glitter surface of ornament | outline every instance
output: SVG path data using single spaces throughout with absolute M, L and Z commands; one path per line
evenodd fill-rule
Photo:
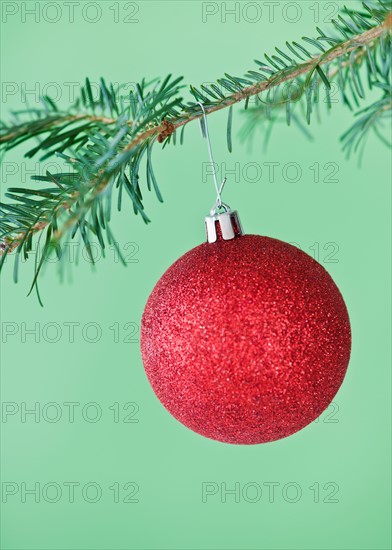
M 284 438 L 300 430 L 317 418 L 331 402 L 343 381 L 350 356 L 351 342 L 350 322 L 345 304 L 339 290 L 326 270 L 312 258 L 294 246 L 272 238 L 253 235 L 243 235 L 228 241 L 219 240 L 213 244 L 205 243 L 189 251 L 175 262 L 158 281 L 149 298 L 143 315 L 141 333 L 141 350 L 146 373 L 156 395 L 171 414 L 188 428 L 206 437 L 223 442 L 237 444 L 258 444 Z

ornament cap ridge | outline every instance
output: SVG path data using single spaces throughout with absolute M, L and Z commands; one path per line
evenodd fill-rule
M 227 210 L 224 212 L 211 212 L 210 215 L 205 217 L 205 223 L 207 239 L 208 243 L 213 243 L 219 240 L 230 240 L 243 234 L 242 226 L 237 211 L 231 211 L 227 205 L 221 205 Z

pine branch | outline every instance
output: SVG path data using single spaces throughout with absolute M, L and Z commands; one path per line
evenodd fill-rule
M 363 3 L 363 11 L 343 9 L 328 35 L 318 28 L 316 38 L 303 37 L 302 42 L 286 43 L 286 51 L 276 48 L 273 55 L 265 55 L 266 62 L 256 60 L 257 70 L 249 70 L 243 78 L 226 74 L 214 84 L 188 89 L 194 100 L 185 102 L 180 94 L 183 90 L 182 78 L 173 79 L 169 76 L 163 81 L 142 82 L 127 94 L 122 95 L 102 79 L 98 98 L 94 98 L 90 80 L 82 87 L 79 99 L 67 110 L 60 110 L 49 97 L 42 97 L 40 108 L 14 112 L 12 124 L 0 126 L 0 147 L 5 152 L 32 139 L 38 139 L 38 143 L 24 155 L 30 158 L 39 153 L 42 161 L 55 154 L 63 159 L 74 171 L 33 177 L 49 186 L 41 190 L 11 187 L 5 195 L 14 202 L 0 205 L 2 216 L 0 223 L 2 257 L 0 269 L 11 252 L 15 254 L 14 278 L 16 282 L 20 253 L 26 260 L 31 252 L 34 234 L 45 235 L 45 243 L 40 258 L 36 255 L 35 273 L 31 290 L 35 287 L 38 295 L 37 279 L 46 257 L 54 250 L 62 261 L 62 244 L 67 237 L 72 239 L 78 234 L 90 255 L 92 263 L 91 244 L 96 240 L 104 253 L 106 244 L 116 245 L 109 226 L 112 197 L 117 188 L 117 209 L 121 210 L 123 193 L 127 194 L 131 200 L 134 212 L 140 214 L 145 223 L 150 222 L 144 210 L 142 193 L 139 184 L 139 173 L 143 158 L 146 166 L 147 190 L 154 189 L 159 201 L 163 201 L 152 166 L 152 148 L 155 143 L 176 143 L 177 131 L 181 129 L 181 144 L 186 124 L 203 117 L 198 101 L 203 103 L 207 115 L 228 108 L 227 142 L 230 151 L 232 147 L 231 129 L 234 105 L 243 101 L 250 120 L 242 135 L 248 135 L 265 120 L 270 120 L 269 131 L 284 106 L 287 125 L 293 121 L 303 129 L 301 115 L 309 125 L 314 110 L 319 108 L 319 88 L 324 87 L 330 108 L 329 90 L 334 79 L 338 82 L 343 102 L 352 110 L 352 102 L 358 107 L 365 94 L 360 70 L 365 66 L 368 90 L 378 90 L 383 97 L 358 112 L 358 119 L 350 130 L 342 136 L 343 148 L 348 154 L 362 146 L 371 128 L 384 140 L 380 132 L 385 118 L 391 114 L 391 37 L 392 15 L 391 0 L 373 3 Z M 251 97 L 255 97 L 255 107 L 248 109 Z

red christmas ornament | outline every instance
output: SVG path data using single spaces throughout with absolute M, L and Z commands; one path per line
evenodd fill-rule
M 209 241 L 187 252 L 168 269 L 157 283 L 146 304 L 141 326 L 141 350 L 146 373 L 156 395 L 171 414 L 190 429 L 206 437 L 226 443 L 243 444 L 265 443 L 286 437 L 300 430 L 317 418 L 331 402 L 343 381 L 350 357 L 351 337 L 348 313 L 340 292 L 327 271 L 311 257 L 294 246 L 272 238 L 253 235 L 243 235 L 236 212 L 228 212 L 206 218 Z

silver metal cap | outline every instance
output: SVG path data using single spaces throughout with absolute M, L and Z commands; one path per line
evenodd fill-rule
M 212 211 L 209 216 L 205 217 L 205 224 L 208 243 L 213 243 L 221 239 L 226 240 L 230 240 L 243 234 L 243 230 L 237 211 L 231 211 L 225 204 L 226 211 L 222 213 Z

